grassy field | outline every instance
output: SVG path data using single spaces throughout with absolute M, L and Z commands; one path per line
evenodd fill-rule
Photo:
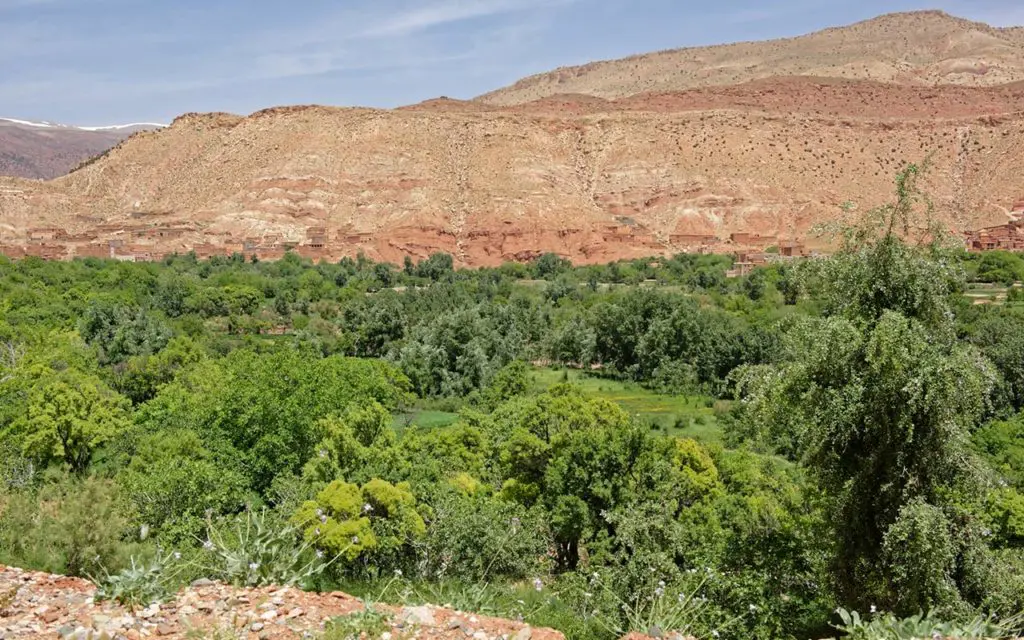
M 448 426 L 456 422 L 459 418 L 458 414 L 449 412 L 430 409 L 420 409 L 414 408 L 407 411 L 395 414 L 393 420 L 393 426 L 400 434 L 407 426 L 414 425 L 425 428 L 435 428 Z
M 656 393 L 637 384 L 598 377 L 587 372 L 576 370 L 558 370 L 550 368 L 535 368 L 531 374 L 535 391 L 540 392 L 555 384 L 567 381 L 578 385 L 588 394 L 615 402 L 628 412 L 666 433 L 694 438 L 706 442 L 721 442 L 722 432 L 715 414 L 715 402 L 710 396 L 668 395 Z M 728 405 L 719 401 L 718 406 L 723 409 Z
M 634 383 L 602 378 L 585 371 L 537 367 L 531 371 L 532 393 L 541 393 L 557 383 L 570 382 L 579 386 L 589 395 L 610 400 L 618 404 L 629 413 L 663 433 L 693 438 L 706 442 L 721 442 L 722 432 L 716 416 L 716 407 L 721 410 L 728 407 L 728 402 L 716 401 L 708 396 L 659 394 Z M 445 411 L 426 400 L 419 404 L 395 415 L 393 425 L 399 433 L 411 425 L 427 428 L 445 427 L 456 422 L 459 417 L 452 407 L 444 406 Z
M 975 304 L 1001 304 L 1005 303 L 1009 289 L 1004 285 L 985 283 L 969 283 L 965 292 L 965 296 Z

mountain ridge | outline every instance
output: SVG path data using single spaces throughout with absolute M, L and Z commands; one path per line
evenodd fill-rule
M 892 13 L 844 26 L 831 27 L 800 36 L 761 41 L 747 41 L 699 47 L 686 47 L 632 55 L 624 58 L 591 62 L 583 65 L 567 66 L 529 76 L 511 85 L 478 96 L 475 100 L 505 105 L 529 101 L 557 93 L 580 93 L 610 98 L 657 90 L 677 90 L 708 86 L 728 85 L 778 75 L 802 75 L 882 80 L 901 83 L 934 84 L 943 76 L 948 82 L 938 84 L 962 84 L 984 86 L 1024 80 L 1024 28 L 1000 28 L 956 17 L 942 11 L 927 10 L 914 12 Z M 1013 60 L 1006 68 L 995 65 L 980 73 L 964 60 L 957 66 L 955 58 L 946 58 L 947 66 L 922 71 L 915 77 L 913 65 L 902 70 L 898 65 L 877 64 L 875 69 L 844 68 L 840 66 L 813 64 L 817 56 L 836 56 L 836 36 L 845 47 L 852 40 L 855 47 L 873 43 L 870 36 L 886 44 L 875 47 L 891 57 L 891 52 L 907 48 L 895 32 L 905 33 L 909 29 L 933 41 L 956 30 L 981 33 L 1011 46 Z M 752 55 L 750 49 L 769 49 L 765 52 L 755 52 L 749 68 L 772 69 L 751 73 L 747 67 L 730 72 L 731 67 L 702 66 L 704 56 L 727 54 L 733 58 Z M 796 56 L 795 67 L 780 64 L 780 53 Z M 646 65 L 646 69 L 629 68 L 641 62 Z M 849 65 L 851 59 L 838 56 Z M 659 72 L 661 61 L 665 69 Z M 626 77 L 628 71 L 637 74 Z M 790 52 L 795 47 L 802 50 Z
M 1017 160 L 1024 155 L 1024 78 L 991 87 L 781 74 L 773 76 L 729 84 L 638 92 L 611 98 L 567 91 L 521 102 L 437 99 L 392 110 L 311 105 L 272 107 L 247 115 L 183 113 L 166 129 L 138 134 L 66 176 L 45 183 L 0 179 L 0 252 L 65 257 L 90 255 L 142 259 L 195 249 L 200 257 L 238 252 L 273 260 L 291 246 L 307 257 L 333 260 L 358 253 L 393 262 L 444 250 L 461 265 L 492 265 L 553 252 L 580 263 L 693 251 L 750 251 L 781 244 L 827 247 L 810 232 L 817 224 L 835 219 L 847 200 L 866 208 L 890 201 L 893 177 L 906 162 L 933 158 L 927 183 L 942 219 L 954 233 L 1008 222 L 1024 200 L 1024 180 Z M 973 23 L 929 13 L 869 21 L 854 29 L 937 20 L 950 27 L 942 46 L 958 55 L 992 49 L 985 33 Z M 932 61 L 936 38 L 912 31 L 905 47 Z M 869 54 L 881 45 L 850 36 L 844 54 L 856 57 L 851 42 L 867 41 Z M 1023 54 L 1005 60 L 1004 69 L 1024 68 Z
M 104 127 L 80 127 L 55 123 L 11 118 L 0 118 L 0 174 L 31 179 L 52 179 L 67 173 L 80 164 L 103 153 L 138 132 L 153 130 L 165 126 L 154 123 L 137 123 Z

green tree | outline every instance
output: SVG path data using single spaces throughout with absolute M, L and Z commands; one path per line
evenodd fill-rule
M 896 232 L 914 227 L 910 220 L 920 202 L 914 183 L 918 171 L 913 167 L 898 178 L 898 203 L 875 212 L 866 228 L 854 230 L 844 251 L 821 265 L 821 283 L 826 301 L 825 318 L 806 322 L 790 334 L 789 360 L 780 366 L 747 368 L 740 377 L 740 394 L 747 409 L 745 420 L 751 431 L 800 457 L 815 474 L 829 498 L 834 539 L 832 574 L 839 598 L 860 607 L 873 603 L 907 612 L 955 603 L 960 594 L 947 577 L 970 549 L 970 536 L 953 537 L 942 550 L 908 546 L 928 539 L 945 540 L 953 530 L 951 495 L 980 495 L 968 444 L 970 433 L 982 415 L 995 380 L 991 366 L 974 348 L 956 342 L 948 295 L 957 290 L 956 273 L 932 245 L 919 248 L 905 244 Z M 926 556 L 936 562 L 919 564 Z
M 99 350 L 100 363 L 114 363 L 121 362 L 131 356 L 155 353 L 164 347 L 172 336 L 172 332 L 165 324 L 152 314 L 142 309 L 129 307 L 117 304 L 94 303 L 87 310 L 82 320 L 80 330 L 84 340 Z
M 492 410 L 501 404 L 513 398 L 525 395 L 529 389 L 529 365 L 520 360 L 515 360 L 498 371 L 493 377 L 482 395 L 482 406 Z
M 430 255 L 427 259 L 422 261 L 416 266 L 415 275 L 432 280 L 436 282 L 448 277 L 453 273 L 453 260 L 451 255 L 446 253 L 435 253 Z
M 128 427 L 128 401 L 109 389 L 97 378 L 71 369 L 48 379 L 41 380 L 29 394 L 26 414 L 12 425 L 8 435 L 21 442 L 24 452 L 42 463 L 61 460 L 74 472 L 80 474 L 85 472 L 95 451 L 124 432 Z
M 139 521 L 166 542 L 173 544 L 187 543 L 196 539 L 201 533 L 207 516 L 233 513 L 243 508 L 248 500 L 245 477 L 227 460 L 220 459 L 204 446 L 199 435 L 188 430 L 168 430 L 143 437 L 135 445 L 135 451 L 128 466 L 122 470 L 117 479 L 134 506 Z

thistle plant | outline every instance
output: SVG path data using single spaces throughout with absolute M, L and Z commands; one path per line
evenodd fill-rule
M 652 635 L 671 632 L 690 637 L 708 637 L 717 638 L 742 620 L 748 614 L 742 614 L 723 620 L 716 615 L 718 611 L 705 596 L 705 589 L 714 575 L 711 570 L 703 572 L 690 572 L 696 579 L 690 584 L 677 587 L 669 587 L 664 580 L 659 580 L 647 591 L 638 591 L 632 599 L 621 597 L 600 572 L 593 572 L 588 581 L 590 590 L 583 594 L 583 599 L 591 604 L 584 615 L 595 622 L 611 635 L 618 637 L 631 632 L 647 633 Z M 750 613 L 756 612 L 756 606 L 750 604 Z
M 1024 630 L 1024 613 L 1008 618 L 1000 619 L 991 615 L 978 615 L 969 620 L 959 623 L 941 621 L 930 613 L 919 613 L 913 616 L 901 619 L 890 613 L 877 612 L 873 606 L 869 616 L 862 616 L 856 611 L 850 611 L 840 608 L 835 611 L 842 621 L 836 628 L 852 640 L 920 640 L 946 639 L 971 640 L 1015 638 Z
M 207 538 L 200 542 L 214 562 L 207 569 L 208 576 L 238 586 L 259 586 L 270 585 L 293 586 L 306 584 L 333 564 L 347 549 L 329 558 L 324 551 L 315 547 L 313 541 L 303 541 L 300 529 L 289 523 L 270 523 L 265 510 L 258 512 L 247 510 L 244 516 L 236 520 L 234 528 L 219 529 L 208 519 Z

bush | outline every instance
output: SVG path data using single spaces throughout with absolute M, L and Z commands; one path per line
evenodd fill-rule
M 424 521 L 416 510 L 416 502 L 408 483 L 392 484 L 376 478 L 360 487 L 340 480 L 332 482 L 316 495 L 316 499 L 304 502 L 290 521 L 300 528 L 307 543 L 322 548 L 329 554 L 339 556 L 351 563 L 358 559 L 368 561 L 372 557 L 378 566 L 395 562 L 413 541 L 422 537 L 426 529 Z
M 549 543 L 541 515 L 518 504 L 482 494 L 449 491 L 440 494 L 432 504 L 430 525 L 421 547 L 420 567 L 423 574 L 432 579 L 452 576 L 464 580 L 484 581 L 502 578 L 517 580 L 536 574 L 543 564 L 543 559 Z
M 245 506 L 247 496 L 245 478 L 223 461 L 219 460 L 203 446 L 197 433 L 187 430 L 169 430 L 142 438 L 137 444 L 136 452 L 127 468 L 122 471 L 118 479 L 133 503 L 140 523 L 147 525 L 163 542 L 173 545 L 197 539 L 203 531 L 205 518 L 208 513 L 218 515 L 236 513 Z
M 167 596 L 170 592 L 169 583 L 172 577 L 164 557 L 159 553 L 151 561 L 145 562 L 132 557 L 129 566 L 116 573 L 106 573 L 97 583 L 96 600 L 113 600 L 132 609 L 150 604 Z
M 65 477 L 38 490 L 19 490 L 0 495 L 0 563 L 31 569 L 82 577 L 99 574 L 107 568 L 117 570 L 126 565 L 134 548 L 127 535 L 130 529 L 129 506 L 115 484 L 110 481 L 92 478 L 81 480 Z

